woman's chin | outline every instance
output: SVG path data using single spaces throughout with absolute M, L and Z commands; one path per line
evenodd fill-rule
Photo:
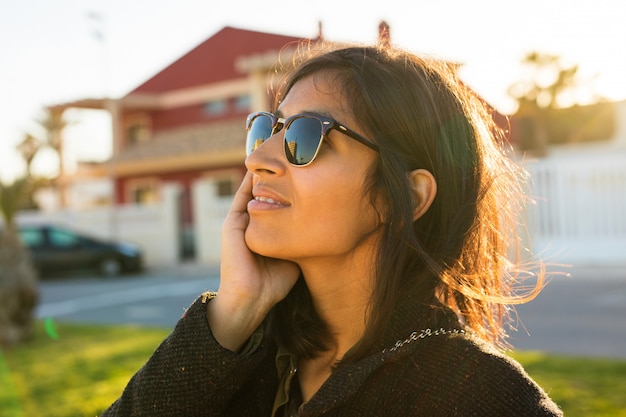
M 262 256 L 276 258 L 277 256 L 278 242 L 276 242 L 271 233 L 266 233 L 249 227 L 246 231 L 244 236 L 247 247 L 253 252 Z

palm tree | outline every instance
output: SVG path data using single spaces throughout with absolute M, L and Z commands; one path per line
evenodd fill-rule
M 31 168 L 32 162 L 42 146 L 41 142 L 31 134 L 28 133 L 24 135 L 23 140 L 16 146 L 16 150 L 20 153 L 26 164 L 26 176 L 31 178 L 32 174 Z
M 38 206 L 34 198 L 34 194 L 37 189 L 45 185 L 49 180 L 35 177 L 32 172 L 32 162 L 39 151 L 42 147 L 42 143 L 32 135 L 27 133 L 25 134 L 23 140 L 15 147 L 24 160 L 26 167 L 26 177 L 28 184 L 25 184 L 24 197 L 21 201 L 19 208 L 24 209 L 36 209 Z
M 59 173 L 56 180 L 56 184 L 59 194 L 61 208 L 66 206 L 66 182 L 62 130 L 69 125 L 63 118 L 63 109 L 49 107 L 44 110 L 44 116 L 38 120 L 38 124 L 45 130 L 45 140 L 44 145 L 55 151 L 59 159 Z

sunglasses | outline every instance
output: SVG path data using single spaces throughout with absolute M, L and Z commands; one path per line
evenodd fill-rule
M 312 113 L 298 114 L 285 119 L 268 112 L 257 112 L 249 115 L 246 122 L 247 135 L 246 140 L 246 151 L 248 156 L 263 143 L 273 135 L 284 129 L 284 154 L 291 165 L 302 167 L 311 164 L 318 154 L 324 139 L 330 130 L 334 129 L 363 144 L 378 152 L 378 146 L 373 142 L 367 139 L 333 119 Z

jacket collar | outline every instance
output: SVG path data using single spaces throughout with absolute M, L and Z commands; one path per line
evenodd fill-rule
M 419 340 L 432 336 L 437 336 L 449 333 L 463 333 L 462 326 L 457 317 L 451 310 L 441 304 L 427 305 L 416 303 L 415 298 L 406 296 L 394 308 L 390 322 L 378 341 L 365 358 L 343 366 L 338 367 L 309 402 L 305 405 L 303 415 L 317 415 L 328 411 L 356 394 L 369 375 L 389 361 L 394 361 L 413 353 L 420 347 Z

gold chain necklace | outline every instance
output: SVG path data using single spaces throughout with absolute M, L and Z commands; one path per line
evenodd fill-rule
M 381 353 L 393 352 L 412 342 L 420 339 L 424 339 L 428 337 L 435 336 L 451 334 L 466 334 L 465 330 L 459 329 L 448 330 L 441 328 L 433 331 L 429 328 L 425 329 L 418 333 L 417 331 L 411 333 L 407 339 L 403 340 L 398 340 L 393 347 L 389 348 L 390 349 L 385 348 Z

